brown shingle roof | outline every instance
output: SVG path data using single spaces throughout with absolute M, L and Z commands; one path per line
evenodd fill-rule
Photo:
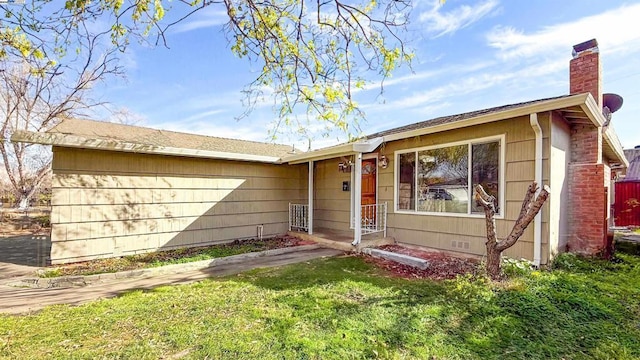
M 640 181 L 640 148 L 633 149 L 625 149 L 624 153 L 629 163 L 629 167 L 627 169 L 626 174 L 623 181 Z
M 48 132 L 80 136 L 95 139 L 115 140 L 129 143 L 167 147 L 213 151 L 242 154 L 282 157 L 291 151 L 292 146 L 207 136 L 170 131 L 135 126 L 89 120 L 73 119 L 66 119 Z
M 512 104 L 506 105 L 480 110 L 454 115 L 445 116 L 411 124 L 367 135 L 366 138 L 371 139 L 378 137 L 386 136 L 407 131 L 431 127 L 464 120 L 501 111 L 505 111 L 547 101 L 569 97 L 572 95 L 564 95 L 560 96 Z

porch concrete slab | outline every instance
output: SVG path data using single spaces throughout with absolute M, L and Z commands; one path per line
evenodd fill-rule
M 387 245 L 395 244 L 395 239 L 391 237 L 371 238 L 363 238 L 358 246 L 352 245 L 353 237 L 345 235 L 344 232 L 332 231 L 320 231 L 310 235 L 309 233 L 291 231 L 287 234 L 306 241 L 312 241 L 324 247 L 335 249 L 347 252 L 361 252 L 363 248 L 377 247 Z
M 222 265 L 179 273 L 172 273 L 154 276 L 123 279 L 116 279 L 112 281 L 78 288 L 52 288 L 48 289 L 30 288 L 17 288 L 4 285 L 0 285 L 0 312 L 16 314 L 37 311 L 48 305 L 59 304 L 77 305 L 99 299 L 115 297 L 128 291 L 139 289 L 148 290 L 159 286 L 191 283 L 207 278 L 231 275 L 257 268 L 274 267 L 303 262 L 318 258 L 335 256 L 344 253 L 336 250 L 323 248 L 317 248 L 304 251 L 286 253 L 270 256 L 255 257 L 247 261 L 229 263 Z
M 422 270 L 426 269 L 429 265 L 429 261 L 422 259 L 403 254 L 386 251 L 378 249 L 368 248 L 363 249 L 363 253 L 376 257 L 390 260 L 406 265 L 421 269 Z

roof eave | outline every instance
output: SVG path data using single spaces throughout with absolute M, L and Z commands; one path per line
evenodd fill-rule
M 624 154 L 624 150 L 614 129 L 611 123 L 604 127 L 606 120 L 598 104 L 591 94 L 587 92 L 585 102 L 580 106 L 595 126 L 602 127 L 603 143 L 603 154 L 615 162 L 618 162 L 625 167 L 630 166 Z
M 293 164 L 297 164 L 310 161 L 318 161 L 336 157 L 350 155 L 356 153 L 369 153 L 375 150 L 383 141 L 382 137 L 366 140 L 361 140 L 356 142 L 343 144 L 318 150 L 305 153 L 287 156 L 282 158 L 282 162 Z
M 624 151 L 620 141 L 616 133 L 611 124 L 603 129 L 603 133 L 604 145 L 607 146 L 607 149 L 603 149 L 603 153 L 604 153 L 612 160 L 620 162 L 620 164 L 627 168 L 629 167 L 629 162 L 624 155 Z
M 533 113 L 537 113 L 549 111 L 565 107 L 576 106 L 583 105 L 586 101 L 588 94 L 578 94 L 576 95 L 546 101 L 506 110 L 491 113 L 473 117 L 467 119 L 424 128 L 415 129 L 384 136 L 384 142 L 394 141 L 417 136 L 446 131 L 460 128 L 489 123 L 515 117 L 526 116 Z
M 124 152 L 189 157 L 202 158 L 271 163 L 277 164 L 281 163 L 280 157 L 234 153 L 206 150 L 191 149 L 171 147 L 150 145 L 113 140 L 90 138 L 81 136 L 57 133 L 46 133 L 23 131 L 16 131 L 11 137 L 11 141 L 75 148 L 115 151 Z

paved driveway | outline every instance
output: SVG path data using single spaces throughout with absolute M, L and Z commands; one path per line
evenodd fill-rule
M 8 263 L 16 265 L 29 266 L 46 266 L 50 264 L 51 240 L 49 235 L 30 234 L 27 233 L 23 234 L 6 236 L 0 236 L 0 263 Z

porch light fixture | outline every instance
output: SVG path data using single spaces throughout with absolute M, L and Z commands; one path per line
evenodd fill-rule
M 338 166 L 339 172 L 346 173 L 352 172 L 351 171 L 351 163 L 349 162 L 339 162 Z
M 382 169 L 386 169 L 388 165 L 388 160 L 386 156 L 385 155 L 381 155 L 379 158 L 379 162 L 378 160 L 379 165 Z

